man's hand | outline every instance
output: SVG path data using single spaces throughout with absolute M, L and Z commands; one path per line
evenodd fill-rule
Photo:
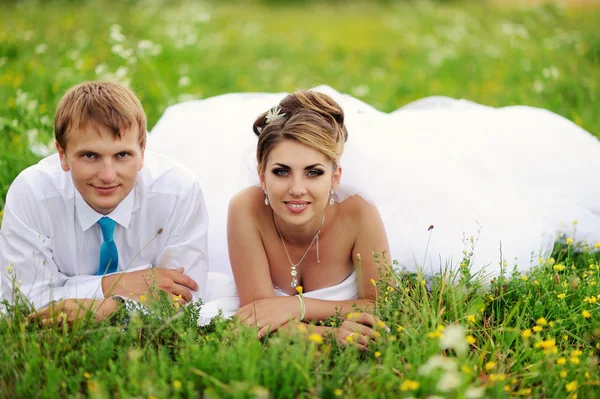
M 376 329 L 383 329 L 389 331 L 389 328 L 382 322 L 374 316 L 368 313 L 360 313 L 352 312 L 347 315 L 347 317 L 337 331 L 336 337 L 338 341 L 344 345 L 355 344 L 360 350 L 365 350 L 371 340 L 375 340 L 380 334 Z
M 59 325 L 65 323 L 72 324 L 77 320 L 83 319 L 88 310 L 94 314 L 96 320 L 99 321 L 106 319 L 117 309 L 117 302 L 113 299 L 67 299 L 52 303 L 48 306 L 28 315 L 29 320 L 33 322 L 37 321 L 43 326 L 49 326 L 55 324 Z
M 134 299 L 139 301 L 141 295 L 148 295 L 151 287 L 155 287 L 165 292 L 171 297 L 181 297 L 180 303 L 184 304 L 191 301 L 193 298 L 190 290 L 197 291 L 199 287 L 197 283 L 191 278 L 185 275 L 183 266 L 176 270 L 157 267 L 133 272 L 119 273 L 103 277 L 102 282 L 102 289 L 105 297 L 116 295 Z

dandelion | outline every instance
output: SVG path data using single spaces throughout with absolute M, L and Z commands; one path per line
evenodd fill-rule
M 578 387 L 578 385 L 577 381 L 573 381 L 567 384 L 566 384 L 565 388 L 567 392 L 571 392 L 575 391 Z
M 474 345 L 476 343 L 476 339 L 471 335 L 468 335 L 466 338 L 467 343 L 471 345 Z
M 374 338 L 379 338 L 381 335 L 382 334 L 377 331 L 373 331 L 373 334 Z
M 350 335 L 345 338 L 346 342 L 351 343 L 355 342 L 353 337 L 354 333 L 351 333 Z
M 594 245 L 595 248 L 600 250 L 600 242 L 596 243 Z
M 449 371 L 442 376 L 438 382 L 437 389 L 442 392 L 449 392 L 454 390 L 458 388 L 462 383 L 462 378 L 460 374 L 456 371 Z
M 323 341 L 323 339 L 321 335 L 314 333 L 316 334 L 312 334 L 309 336 L 309 340 L 318 344 L 321 344 Z
M 539 318 L 536 322 L 536 324 L 541 325 L 539 326 L 543 326 L 547 325 L 547 320 L 543 317 Z
M 474 315 L 469 315 L 468 314 L 467 319 L 470 323 L 475 323 L 476 321 L 476 319 Z
M 486 371 L 489 371 L 495 368 L 496 366 L 496 362 L 492 361 L 488 362 L 487 362 L 484 367 Z
M 570 356 L 573 357 L 578 357 L 582 355 L 584 353 L 580 350 L 577 349 L 572 351 Z
M 374 353 L 375 358 L 377 359 L 381 357 L 381 352 L 377 351 Z
M 567 371 L 563 370 L 561 372 L 560 370 L 559 376 L 562 378 L 566 378 L 567 376 Z
M 559 299 L 563 299 L 567 296 L 563 293 L 559 294 L 557 294 L 557 298 Z
M 532 391 L 532 389 L 530 388 L 523 388 L 523 389 L 518 390 L 516 394 L 520 396 L 527 396 L 531 395 Z
M 536 332 L 541 332 L 543 329 L 544 328 L 538 325 L 537 325 L 533 327 L 533 331 Z
M 580 359 L 577 357 L 571 357 L 570 360 L 571 363 L 576 365 L 580 364 Z
M 527 330 L 523 330 L 521 333 L 522 338 L 527 339 L 532 335 L 532 330 L 530 329 L 525 329 Z
M 566 244 L 569 245 L 571 245 L 573 243 L 573 239 L 569 237 L 566 239 Z
M 91 378 L 91 374 L 88 372 L 84 372 L 83 374 L 84 378 L 88 379 Z
M 561 264 L 558 264 L 553 266 L 553 270 L 559 272 L 557 271 L 562 271 L 566 269 L 565 265 Z
M 140 300 L 141 302 L 145 302 L 147 299 L 146 295 L 142 294 L 140 296 Z
M 582 315 L 583 317 L 587 319 L 591 318 L 592 315 L 591 314 L 588 310 L 583 310 Z
M 396 330 L 398 331 L 396 332 L 403 332 L 404 330 L 405 329 L 401 326 L 397 326 Z
M 557 358 L 556 363 L 557 365 L 561 365 L 561 366 L 566 364 L 567 360 L 565 357 L 562 357 L 558 359 Z
M 420 385 L 419 382 L 412 380 L 408 379 L 403 381 L 400 387 L 400 390 L 404 392 L 409 391 L 413 391 L 418 389 Z
M 528 279 L 529 278 L 525 275 L 521 275 L 521 280 L 523 281 L 527 281 Z
M 334 390 L 334 395 L 339 397 L 343 395 L 343 390 L 338 388 Z
M 504 374 L 494 374 L 492 373 L 489 377 L 490 381 L 495 382 L 499 381 L 503 381 L 506 379 L 506 375 Z
M 181 389 L 182 385 L 181 381 L 177 380 L 174 380 L 172 383 L 173 388 L 177 390 Z

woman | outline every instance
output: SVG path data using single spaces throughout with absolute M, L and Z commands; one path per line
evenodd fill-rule
M 375 287 L 369 282 L 379 279 L 378 266 L 371 250 L 379 254 L 389 252 L 384 227 L 376 207 L 359 196 L 354 196 L 342 202 L 335 202 L 335 194 L 342 176 L 342 169 L 339 164 L 347 136 L 343 111 L 336 102 L 326 95 L 313 91 L 297 91 L 285 97 L 277 106 L 262 114 L 254 124 L 254 132 L 258 137 L 257 156 L 260 185 L 247 188 L 235 195 L 230 203 L 228 217 L 228 241 L 230 260 L 242 308 L 237 313 L 240 318 L 258 327 L 260 337 L 292 320 L 322 321 L 339 312 L 344 315 L 352 311 L 354 306 L 361 308 L 370 307 L 375 299 Z M 306 295 L 294 297 L 299 286 L 303 287 Z M 341 289 L 345 292 L 335 295 L 330 292 Z
M 410 271 L 423 270 L 427 275 L 468 263 L 472 273 L 499 274 L 502 267 L 527 270 L 549 255 L 560 231 L 577 240 L 585 240 L 591 245 L 600 241 L 600 141 L 565 118 L 544 110 L 522 106 L 494 109 L 462 100 L 434 97 L 411 103 L 390 114 L 382 113 L 352 97 L 338 93 L 329 87 L 317 87 L 316 91 L 327 94 L 344 108 L 344 124 L 351 134 L 338 165 L 343 165 L 343 176 L 338 183 L 334 169 L 327 171 L 335 188 L 334 205 L 324 207 L 324 233 L 334 218 L 327 215 L 348 203 L 376 204 L 384 224 L 390 249 L 399 266 Z M 197 173 L 202 185 L 210 217 L 209 252 L 211 270 L 229 273 L 230 265 L 226 244 L 226 216 L 231 198 L 244 187 L 257 186 L 245 192 L 253 201 L 264 200 L 263 186 L 277 181 L 267 161 L 263 181 L 256 174 L 257 138 L 250 129 L 258 115 L 272 108 L 285 97 L 285 93 L 273 94 L 242 93 L 183 103 L 168 108 L 150 135 L 148 147 L 177 159 Z M 269 275 L 263 270 L 257 287 L 242 288 L 243 301 L 267 291 L 269 284 L 291 294 L 291 266 L 274 224 L 264 214 L 285 215 L 281 202 L 289 198 L 278 195 L 270 199 L 270 206 L 261 205 L 264 222 L 259 231 L 270 234 L 268 243 L 261 235 L 265 255 L 269 261 Z M 303 227 L 286 218 L 279 227 L 293 263 L 298 263 L 321 224 L 316 212 L 306 223 L 306 237 L 296 237 L 293 229 Z M 303 281 L 306 291 L 337 284 L 351 268 L 346 264 L 333 264 L 336 272 L 320 282 Z M 235 286 L 218 283 L 214 293 L 207 293 L 208 299 L 235 294 Z M 297 270 L 307 264 L 316 262 L 316 241 Z M 326 234 L 319 234 L 320 250 L 329 250 Z M 291 117 L 287 115 L 273 122 L 274 128 Z M 259 119 L 256 129 L 270 126 Z M 319 191 L 318 204 L 323 207 L 323 194 Z M 362 250 L 363 263 L 371 251 Z M 331 263 L 322 258 L 320 265 L 330 267 Z M 349 296 L 334 299 L 349 300 Z

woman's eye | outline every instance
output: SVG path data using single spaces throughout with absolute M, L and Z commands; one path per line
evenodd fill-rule
M 307 172 L 307 175 L 310 177 L 315 177 L 319 176 L 323 174 L 323 172 L 319 170 L 311 170 Z
M 276 175 L 279 176 L 285 176 L 289 174 L 289 171 L 285 169 L 276 169 L 272 172 Z

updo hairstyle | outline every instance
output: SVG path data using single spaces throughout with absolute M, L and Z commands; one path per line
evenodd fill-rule
M 253 131 L 258 136 L 257 153 L 258 168 L 261 173 L 265 171 L 267 158 L 274 147 L 287 138 L 308 146 L 324 154 L 333 162 L 336 167 L 341 157 L 348 135 L 344 122 L 344 114 L 342 109 L 331 97 L 315 91 L 299 90 L 288 95 L 280 102 L 278 106 L 260 115 L 253 124 Z M 268 113 L 277 113 L 284 116 L 268 122 Z

